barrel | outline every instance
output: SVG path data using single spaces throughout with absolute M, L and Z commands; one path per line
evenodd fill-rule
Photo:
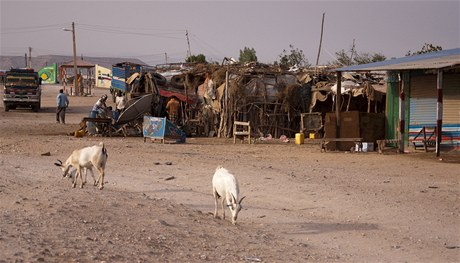
M 295 138 L 295 144 L 299 145 L 304 143 L 304 134 L 302 133 L 296 133 Z

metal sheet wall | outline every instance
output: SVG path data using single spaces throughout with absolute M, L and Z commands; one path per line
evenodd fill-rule
M 409 125 L 422 125 L 431 126 L 436 125 L 437 108 L 437 104 L 436 75 L 424 75 L 420 76 L 415 76 L 411 78 L 410 83 L 410 110 Z
M 411 77 L 410 86 L 410 106 L 409 129 L 409 140 L 413 139 L 420 130 L 424 126 L 430 129 L 436 127 L 437 111 L 437 75 L 419 75 Z M 460 150 L 460 74 L 456 73 L 455 74 L 443 73 L 443 124 L 442 141 L 441 146 Z
M 460 128 L 460 73 L 454 74 L 444 74 L 443 79 L 444 84 L 443 87 L 443 124 L 457 124 Z

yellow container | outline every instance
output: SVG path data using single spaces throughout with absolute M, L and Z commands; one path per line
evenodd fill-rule
M 309 133 L 309 138 L 311 139 L 315 139 L 315 133 Z
M 83 137 L 85 134 L 85 130 L 83 129 L 81 129 L 77 131 L 74 133 L 75 138 L 76 137 Z
M 300 144 L 304 144 L 304 134 L 302 133 L 296 133 L 295 138 L 295 144 L 300 145 Z

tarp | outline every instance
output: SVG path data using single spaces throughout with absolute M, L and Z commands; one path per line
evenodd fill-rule
M 181 101 L 185 102 L 187 100 L 185 95 L 179 92 L 174 92 L 176 91 L 161 89 L 160 87 L 160 95 L 163 97 L 170 97 L 174 96 L 178 98 Z M 188 103 L 192 103 L 194 102 L 193 98 L 189 97 L 188 99 Z

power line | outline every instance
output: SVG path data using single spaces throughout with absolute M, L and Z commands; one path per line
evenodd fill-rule
M 58 30 L 62 28 L 66 24 L 54 24 L 50 25 L 31 26 L 23 27 L 12 27 L 2 28 L 2 30 L 1 34 L 17 34 L 35 32 Z
M 226 55 L 222 52 L 216 48 L 207 43 L 199 38 L 197 35 L 193 34 L 190 35 L 192 36 L 191 40 L 195 40 L 195 43 L 199 45 L 201 47 L 206 51 L 208 51 L 208 49 L 209 48 L 214 50 L 214 52 L 218 54 L 223 57 L 229 56 L 228 55 L 228 54 Z M 205 46 L 209 47 L 208 48 L 206 48 Z
M 83 30 L 103 33 L 114 34 L 140 35 L 145 36 L 151 36 L 163 38 L 176 39 L 181 39 L 180 35 L 183 34 L 184 30 L 172 30 L 164 29 L 142 28 L 131 28 L 127 27 L 123 28 L 118 27 L 116 28 L 107 26 L 95 25 L 81 24 L 77 24 L 79 30 Z M 153 31 L 161 31 L 158 33 L 150 33 Z

